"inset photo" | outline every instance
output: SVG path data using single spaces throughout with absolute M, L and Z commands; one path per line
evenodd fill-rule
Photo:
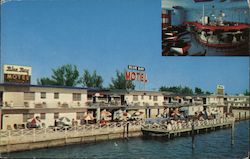
M 250 25 L 250 0 L 173 0 L 162 0 L 162 56 L 250 56 L 250 50 L 249 33 Z

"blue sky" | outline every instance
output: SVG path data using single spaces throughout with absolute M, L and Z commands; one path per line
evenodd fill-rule
M 51 69 L 66 64 L 75 64 L 78 68 L 81 75 L 85 68 L 91 71 L 96 70 L 104 79 L 104 85 L 107 87 L 116 70 L 124 71 L 128 64 L 138 65 L 145 67 L 149 81 L 145 86 L 147 90 L 153 90 L 158 88 L 163 85 L 169 86 L 176 85 L 186 85 L 192 87 L 197 86 L 209 91 L 214 91 L 217 84 L 224 84 L 227 93 L 238 93 L 242 92 L 249 87 L 249 61 L 248 57 L 161 57 L 161 0 L 24 0 L 22 1 L 15 1 L 6 3 L 2 5 L 1 31 L 1 38 L 2 62 L 6 64 L 15 64 L 32 66 L 32 83 L 36 85 L 36 79 L 42 77 L 51 75 Z M 142 86 L 137 83 L 138 88 Z

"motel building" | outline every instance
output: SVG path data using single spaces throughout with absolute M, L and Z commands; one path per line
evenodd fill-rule
M 86 104 L 87 102 L 87 89 L 83 88 L 73 87 L 51 86 L 42 86 L 26 84 L 2 83 L 0 86 L 0 128 L 4 130 L 8 129 L 25 128 L 26 125 L 29 119 L 39 117 L 43 127 L 54 126 L 55 120 L 61 117 L 66 117 L 71 120 L 73 119 L 79 123 L 81 122 L 82 117 L 86 114 L 87 110 Z
M 133 114 L 138 111 L 142 113 L 142 118 L 154 118 L 158 115 L 163 113 L 165 107 L 164 102 L 164 96 L 162 92 L 152 91 L 130 90 L 118 90 L 98 89 L 100 90 L 93 89 L 89 89 L 88 92 L 88 103 L 91 109 L 92 108 L 99 107 L 101 111 L 106 110 L 114 114 L 114 112 L 121 110 L 128 113 L 132 115 Z
M 164 92 L 164 105 L 166 105 L 168 110 L 168 111 L 172 109 L 179 108 L 179 110 L 185 113 L 185 115 L 196 115 L 194 114 L 200 112 L 204 111 L 205 108 L 206 110 L 208 115 L 214 114 L 215 115 L 221 115 L 226 112 L 226 106 L 224 103 L 224 96 L 218 95 L 197 95 L 181 94 L 177 94 L 166 92 Z
M 240 119 L 245 119 L 250 117 L 250 113 L 249 111 L 250 105 L 249 96 L 246 96 L 241 94 L 239 95 L 231 96 L 231 95 L 226 97 L 224 102 L 227 107 L 229 112 L 234 114 L 235 118 Z

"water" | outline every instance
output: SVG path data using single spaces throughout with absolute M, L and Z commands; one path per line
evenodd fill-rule
M 33 158 L 31 157 L 40 158 L 138 158 L 142 159 L 161 158 L 203 158 L 233 158 L 238 158 L 242 159 L 248 155 L 249 147 L 249 120 L 235 123 L 235 144 L 231 146 L 231 129 L 226 129 L 215 131 L 208 133 L 204 134 L 200 134 L 195 137 L 195 148 L 196 149 L 192 150 L 191 137 L 182 137 L 176 138 L 172 140 L 167 140 L 163 138 L 146 139 L 144 138 L 131 138 L 128 140 L 111 140 L 102 142 L 87 144 L 82 144 L 72 145 L 61 147 L 34 150 L 30 151 L 18 152 L 6 154 L 2 154 L 2 157 L 19 158 Z

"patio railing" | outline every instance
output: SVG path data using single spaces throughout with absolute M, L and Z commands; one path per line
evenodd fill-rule
M 142 121 L 133 121 L 129 122 L 122 122 L 110 123 L 107 125 L 102 126 L 98 124 L 91 124 L 83 125 L 75 127 L 64 127 L 60 128 L 56 127 L 39 129 L 28 129 L 6 130 L 1 130 L 0 133 L 0 145 L 15 144 L 22 143 L 26 143 L 40 141 L 54 140 L 58 139 L 78 137 L 90 136 L 106 134 L 122 133 L 127 130 L 127 123 L 129 126 L 129 132 L 134 131 L 140 131 L 141 129 Z

